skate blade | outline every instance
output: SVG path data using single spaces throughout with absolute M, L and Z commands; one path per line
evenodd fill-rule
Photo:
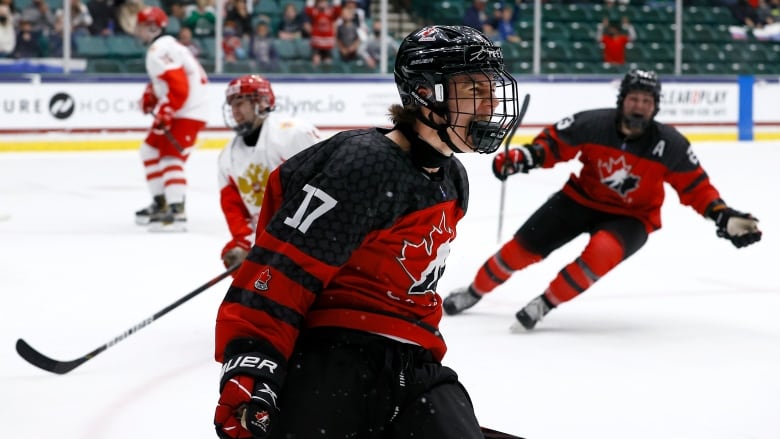
M 137 225 L 144 226 L 148 225 L 152 222 L 148 216 L 136 216 L 135 218 L 135 222 Z
M 154 223 L 149 226 L 148 231 L 152 233 L 180 233 L 187 232 L 186 223 L 178 222 L 168 224 L 158 223 Z
M 530 330 L 525 328 L 519 321 L 515 320 L 512 324 L 509 329 L 511 333 L 515 334 L 524 333 L 530 332 Z

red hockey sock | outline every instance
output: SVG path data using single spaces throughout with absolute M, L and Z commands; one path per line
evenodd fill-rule
M 607 231 L 599 231 L 591 237 L 590 241 L 579 257 L 562 269 L 551 283 L 545 294 L 548 300 L 555 305 L 568 301 L 586 290 L 600 278 L 620 263 L 624 257 L 624 249 L 620 241 Z
M 489 292 L 510 278 L 513 272 L 524 268 L 543 259 L 540 255 L 530 252 L 513 239 L 505 244 L 499 251 L 488 259 L 479 270 L 472 284 L 473 290 L 478 294 L 482 295 Z

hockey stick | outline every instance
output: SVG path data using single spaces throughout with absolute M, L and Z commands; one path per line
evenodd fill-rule
M 491 429 L 484 427 L 480 427 L 485 439 L 523 439 L 522 437 L 502 432 Z
M 179 153 L 183 153 L 184 149 L 178 141 L 167 128 L 164 131 L 166 137 L 171 144 L 177 149 Z
M 508 157 L 509 153 L 509 145 L 523 119 L 528 107 L 530 99 L 530 95 L 526 93 L 517 120 L 505 144 L 505 157 Z M 506 187 L 506 179 L 501 181 L 500 203 L 497 236 L 498 243 L 501 243 L 502 239 L 502 235 L 504 211 Z
M 234 272 L 241 264 L 236 264 L 191 292 L 154 314 L 135 325 L 113 339 L 83 356 L 71 361 L 59 361 L 46 356 L 37 351 L 21 338 L 16 341 L 16 351 L 21 357 L 31 364 L 47 371 L 58 374 L 65 374 L 101 353 L 107 349 L 148 325 L 192 298 L 214 285 Z

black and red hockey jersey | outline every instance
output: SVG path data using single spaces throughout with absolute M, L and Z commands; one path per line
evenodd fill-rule
M 216 360 L 223 361 L 224 348 L 231 340 L 248 337 L 268 342 L 286 358 L 290 356 L 299 333 L 305 327 L 340 327 L 381 334 L 421 345 L 441 359 L 447 349 L 438 328 L 441 314 L 441 297 L 435 292 L 459 221 L 466 212 L 468 200 L 468 179 L 462 164 L 454 157 L 435 175 L 426 174 L 414 165 L 408 154 L 384 135 L 388 130 L 372 129 L 340 133 L 295 155 L 273 172 L 269 178 L 254 245 L 235 277 L 218 312 L 216 327 Z
M 690 206 L 703 216 L 710 204 L 721 198 L 694 154 L 688 140 L 673 127 L 653 121 L 642 136 L 634 139 L 627 139 L 618 131 L 618 113 L 616 109 L 585 110 L 544 129 L 532 142 L 544 147 L 545 157 L 542 167 L 550 168 L 559 162 L 570 160 L 578 156 L 583 165 L 578 175 L 572 174 L 563 189 L 564 193 L 583 205 L 606 212 L 634 217 L 642 221 L 649 232 L 661 228 L 660 209 L 664 200 L 664 183 L 670 184 L 679 196 L 681 203 Z

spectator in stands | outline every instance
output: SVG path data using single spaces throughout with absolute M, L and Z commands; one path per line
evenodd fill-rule
M 756 8 L 747 0 L 739 0 L 729 8 L 735 21 L 735 25 L 729 26 L 729 31 L 732 37 L 739 40 L 746 39 L 748 34 L 757 28 L 761 28 L 761 23 Z
M 248 9 L 246 0 L 235 0 L 233 7 L 229 9 L 225 17 L 225 20 L 232 20 L 237 24 L 239 33 L 242 38 L 248 38 L 253 34 L 252 23 L 252 16 Z
M 341 61 L 352 62 L 361 59 L 365 59 L 365 53 L 360 49 L 363 49 L 363 41 L 360 36 L 359 27 L 357 20 L 355 8 L 351 8 L 343 7 L 342 14 L 337 26 L 336 35 L 336 44 Z
M 625 65 L 625 50 L 627 45 L 636 39 L 636 33 L 634 28 L 626 16 L 622 17 L 620 26 L 610 21 L 608 17 L 604 17 L 602 21 L 597 27 L 596 38 L 601 45 L 603 50 L 603 62 L 614 65 Z
M 215 24 L 216 20 L 215 9 L 209 0 L 195 0 L 195 5 L 190 5 L 185 8 L 185 19 L 182 24 L 191 28 L 195 37 L 213 37 L 215 34 Z
M 86 5 L 79 0 L 69 0 L 70 7 L 71 29 L 71 36 L 81 36 L 90 35 L 89 26 L 91 26 L 93 19 Z M 64 19 L 64 9 L 58 9 L 55 14 L 57 19 Z
M 117 34 L 135 35 L 135 30 L 138 14 L 145 6 L 142 0 L 123 0 L 120 4 L 115 3 L 115 19 L 116 25 L 113 31 Z
M 753 34 L 756 39 L 763 41 L 780 41 L 780 0 L 770 0 L 771 4 L 767 4 L 762 0 L 761 1 L 761 6 L 759 13 L 764 25 L 760 28 L 753 29 Z
M 284 7 L 282 17 L 276 33 L 278 38 L 286 40 L 293 40 L 301 38 L 309 38 L 311 34 L 311 23 L 307 15 L 302 11 L 298 11 L 295 3 L 287 3 Z
M 109 2 L 109 0 L 89 0 L 87 4 L 87 8 L 92 19 L 92 23 L 89 26 L 89 31 L 91 35 L 104 36 L 112 35 L 114 32 L 114 16 L 112 6 Z
M 44 39 L 40 42 L 41 46 L 41 55 L 49 57 L 63 57 L 64 36 L 63 31 L 64 15 L 59 10 L 55 17 L 55 21 L 53 30 L 48 37 Z M 75 53 L 76 51 L 73 35 L 72 34 L 70 42 L 71 48 L 71 53 Z M 88 32 L 85 26 L 83 35 L 88 35 Z
M 22 10 L 19 26 L 21 30 L 21 21 L 25 22 L 31 27 L 30 31 L 46 36 L 53 30 L 54 26 L 55 17 L 45 0 L 32 0 L 30 4 Z
M 379 66 L 381 59 L 381 46 L 382 28 L 381 21 L 378 19 L 373 21 L 372 26 L 372 31 L 366 44 L 366 53 L 368 56 L 366 60 L 367 65 L 372 68 L 376 68 Z M 387 42 L 387 54 L 395 54 L 400 44 L 386 32 L 384 32 Z
M 496 3 L 494 10 L 496 13 L 496 19 L 490 24 L 495 30 L 495 36 L 493 39 L 494 42 L 506 42 L 517 43 L 521 42 L 521 38 L 517 34 L 515 30 L 515 12 L 511 5 L 503 5 L 500 3 Z
M 312 31 L 310 41 L 312 52 L 312 64 L 317 67 L 321 63 L 332 63 L 333 51 L 336 45 L 336 38 L 335 23 L 341 14 L 341 0 L 334 0 L 333 5 L 330 4 L 329 0 L 306 0 L 305 12 L 310 18 L 312 25 Z
M 12 12 L 9 6 L 5 4 L 0 4 L 0 58 L 9 57 L 13 53 L 16 42 L 16 32 Z
M 484 25 L 489 23 L 489 18 L 486 11 L 487 0 L 473 0 L 472 5 L 464 11 L 464 24 L 484 32 Z
M 169 19 L 169 24 L 166 28 L 166 31 L 170 29 L 174 29 L 178 34 L 178 30 L 186 26 L 183 24 L 186 18 L 186 5 L 185 0 L 174 0 L 171 4 Z
M 237 60 L 246 59 L 247 55 L 244 44 L 244 39 L 239 34 L 239 28 L 238 24 L 231 20 L 225 20 L 223 27 L 223 41 L 222 45 L 225 63 L 235 63 Z
M 190 51 L 196 58 L 201 56 L 204 53 L 200 45 L 193 37 L 191 29 L 185 26 L 180 28 L 177 36 L 178 42 L 190 50 Z
M 257 67 L 260 72 L 277 72 L 279 69 L 279 56 L 273 44 L 273 39 L 270 28 L 270 23 L 268 19 L 263 18 L 258 21 L 250 42 L 250 56 L 256 63 Z
M 26 58 L 36 58 L 41 56 L 41 48 L 40 44 L 41 36 L 41 32 L 34 30 L 33 23 L 22 17 L 19 23 L 19 29 L 16 36 L 16 43 L 12 54 L 13 58 L 21 59 Z

